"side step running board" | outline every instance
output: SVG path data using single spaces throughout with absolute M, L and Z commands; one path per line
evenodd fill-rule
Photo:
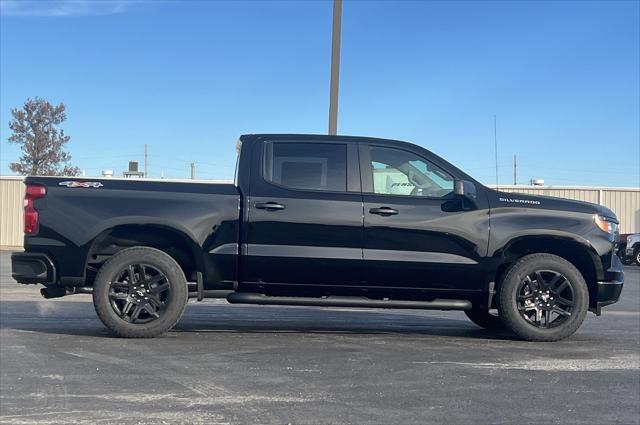
M 228 303 L 243 304 L 280 305 L 317 306 L 349 307 L 389 308 L 400 309 L 423 309 L 446 310 L 468 310 L 472 308 L 471 302 L 466 300 L 437 299 L 430 301 L 417 301 L 385 300 L 371 299 L 363 297 L 332 296 L 320 298 L 315 297 L 295 297 L 267 296 L 263 294 L 255 293 L 251 293 L 233 292 L 227 298 Z

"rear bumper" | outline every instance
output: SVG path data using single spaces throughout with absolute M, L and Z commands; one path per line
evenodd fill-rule
M 590 309 L 597 315 L 601 315 L 601 308 L 615 303 L 618 301 L 624 284 L 624 277 L 623 266 L 617 255 L 613 255 L 611 261 L 611 266 L 605 273 L 605 280 L 597 283 L 597 295 L 595 308 Z
M 50 258 L 45 254 L 37 253 L 29 253 L 23 252 L 21 253 L 13 253 L 11 257 L 12 269 L 12 276 L 17 282 L 25 284 L 52 284 L 56 282 L 56 270 L 54 265 Z

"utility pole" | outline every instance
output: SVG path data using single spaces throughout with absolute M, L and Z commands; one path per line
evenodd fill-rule
M 499 184 L 498 179 L 498 155 L 497 134 L 497 119 L 495 114 L 494 117 L 494 139 L 495 159 L 495 164 L 496 184 L 496 188 Z
M 328 135 L 337 135 L 337 123 L 338 105 L 339 83 L 340 51 L 341 27 L 342 5 L 342 0 L 334 0 L 333 7 L 332 47 L 331 64 L 330 94 L 329 117 L 329 122 Z
M 195 179 L 195 162 L 191 162 L 191 178 L 192 180 Z
M 514 186 L 517 185 L 517 159 L 515 154 L 514 153 L 513 160 L 513 182 Z
M 148 152 L 147 145 L 145 142 L 144 149 L 144 177 L 147 178 L 148 178 L 148 171 L 147 164 Z

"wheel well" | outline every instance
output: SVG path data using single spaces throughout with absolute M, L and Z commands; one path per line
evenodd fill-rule
M 563 239 L 547 237 L 531 237 L 517 240 L 511 243 L 504 249 L 503 254 L 504 261 L 497 267 L 495 278 L 496 286 L 497 291 L 504 275 L 513 264 L 519 259 L 526 255 L 536 253 L 544 253 L 553 254 L 565 259 L 574 265 L 582 275 L 588 287 L 589 291 L 590 300 L 597 300 L 597 279 L 598 273 L 594 259 L 595 254 L 591 254 L 586 247 L 575 241 Z
M 187 281 L 195 279 L 195 274 L 198 268 L 195 254 L 190 242 L 186 237 L 175 231 L 158 226 L 138 225 L 125 225 L 109 229 L 105 231 L 95 238 L 88 253 L 86 264 L 86 284 L 92 284 L 96 274 L 102 265 L 112 256 L 121 250 L 135 246 L 146 246 L 158 249 L 168 254 L 179 264 L 185 275 Z

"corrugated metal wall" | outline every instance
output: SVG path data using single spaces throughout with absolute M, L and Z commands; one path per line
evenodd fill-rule
M 19 177 L 8 177 L 2 176 L 0 179 L 0 247 L 7 248 L 15 248 L 22 247 L 23 243 L 23 208 L 24 188 L 23 179 Z
M 603 205 L 614 211 L 620 220 L 620 229 L 621 233 L 633 233 L 640 232 L 640 188 L 608 188 L 604 187 L 600 188 L 582 187 L 555 187 L 509 186 L 500 186 L 499 189 L 503 191 L 539 195 L 551 196 L 585 201 Z
M 610 208 L 616 212 L 621 223 L 621 233 L 635 233 L 640 232 L 640 190 L 636 191 L 630 191 L 626 192 L 618 191 L 602 190 L 602 204 Z
M 602 204 L 613 210 L 621 221 L 621 233 L 631 233 L 640 232 L 640 188 L 605 188 L 579 187 L 543 187 L 521 186 L 499 186 L 502 191 L 552 196 L 573 199 Z M 0 176 L 0 247 L 5 248 L 21 247 L 23 243 L 23 209 L 24 186 L 21 177 Z

